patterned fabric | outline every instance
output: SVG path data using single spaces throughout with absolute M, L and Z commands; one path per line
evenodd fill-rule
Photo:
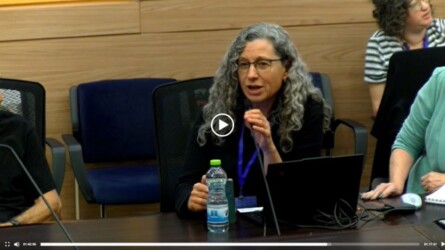
M 370 38 L 367 45 L 365 60 L 364 80 L 368 83 L 382 83 L 386 82 L 387 73 L 390 57 L 396 52 L 403 50 L 403 43 L 395 37 L 389 36 L 379 29 Z M 445 46 L 445 19 L 434 19 L 431 25 L 427 29 L 428 47 L 438 47 Z

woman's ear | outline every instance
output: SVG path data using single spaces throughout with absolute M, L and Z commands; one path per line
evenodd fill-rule
M 285 73 L 283 77 L 283 80 L 286 80 L 288 76 L 288 73 L 290 69 L 292 66 L 292 62 L 291 60 L 287 60 L 285 64 Z
M 285 82 L 287 79 L 288 75 L 288 71 L 286 68 L 286 70 L 283 74 L 283 81 Z

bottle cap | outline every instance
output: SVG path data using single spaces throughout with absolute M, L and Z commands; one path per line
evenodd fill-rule
M 221 160 L 219 159 L 213 159 L 211 160 L 210 161 L 210 166 L 220 166 L 221 164 Z

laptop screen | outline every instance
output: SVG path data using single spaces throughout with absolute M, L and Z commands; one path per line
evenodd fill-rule
M 360 184 L 363 166 L 363 155 L 349 155 L 345 156 L 334 156 L 310 158 L 299 160 L 273 164 L 269 165 L 268 170 L 267 179 L 275 210 L 278 220 L 282 222 L 297 225 L 318 225 L 323 224 L 323 215 L 332 215 L 336 214 L 340 211 L 348 216 L 354 216 L 359 196 Z

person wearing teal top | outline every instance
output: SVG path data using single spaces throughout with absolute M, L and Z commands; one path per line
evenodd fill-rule
M 411 107 L 410 113 L 406 119 L 394 142 L 390 159 L 390 183 L 380 183 L 374 190 L 362 194 L 362 199 L 376 199 L 400 195 L 404 192 L 405 182 L 407 180 L 406 192 L 419 194 L 430 193 L 435 191 L 445 184 L 445 67 L 438 67 L 434 71 L 427 83 L 420 89 Z

